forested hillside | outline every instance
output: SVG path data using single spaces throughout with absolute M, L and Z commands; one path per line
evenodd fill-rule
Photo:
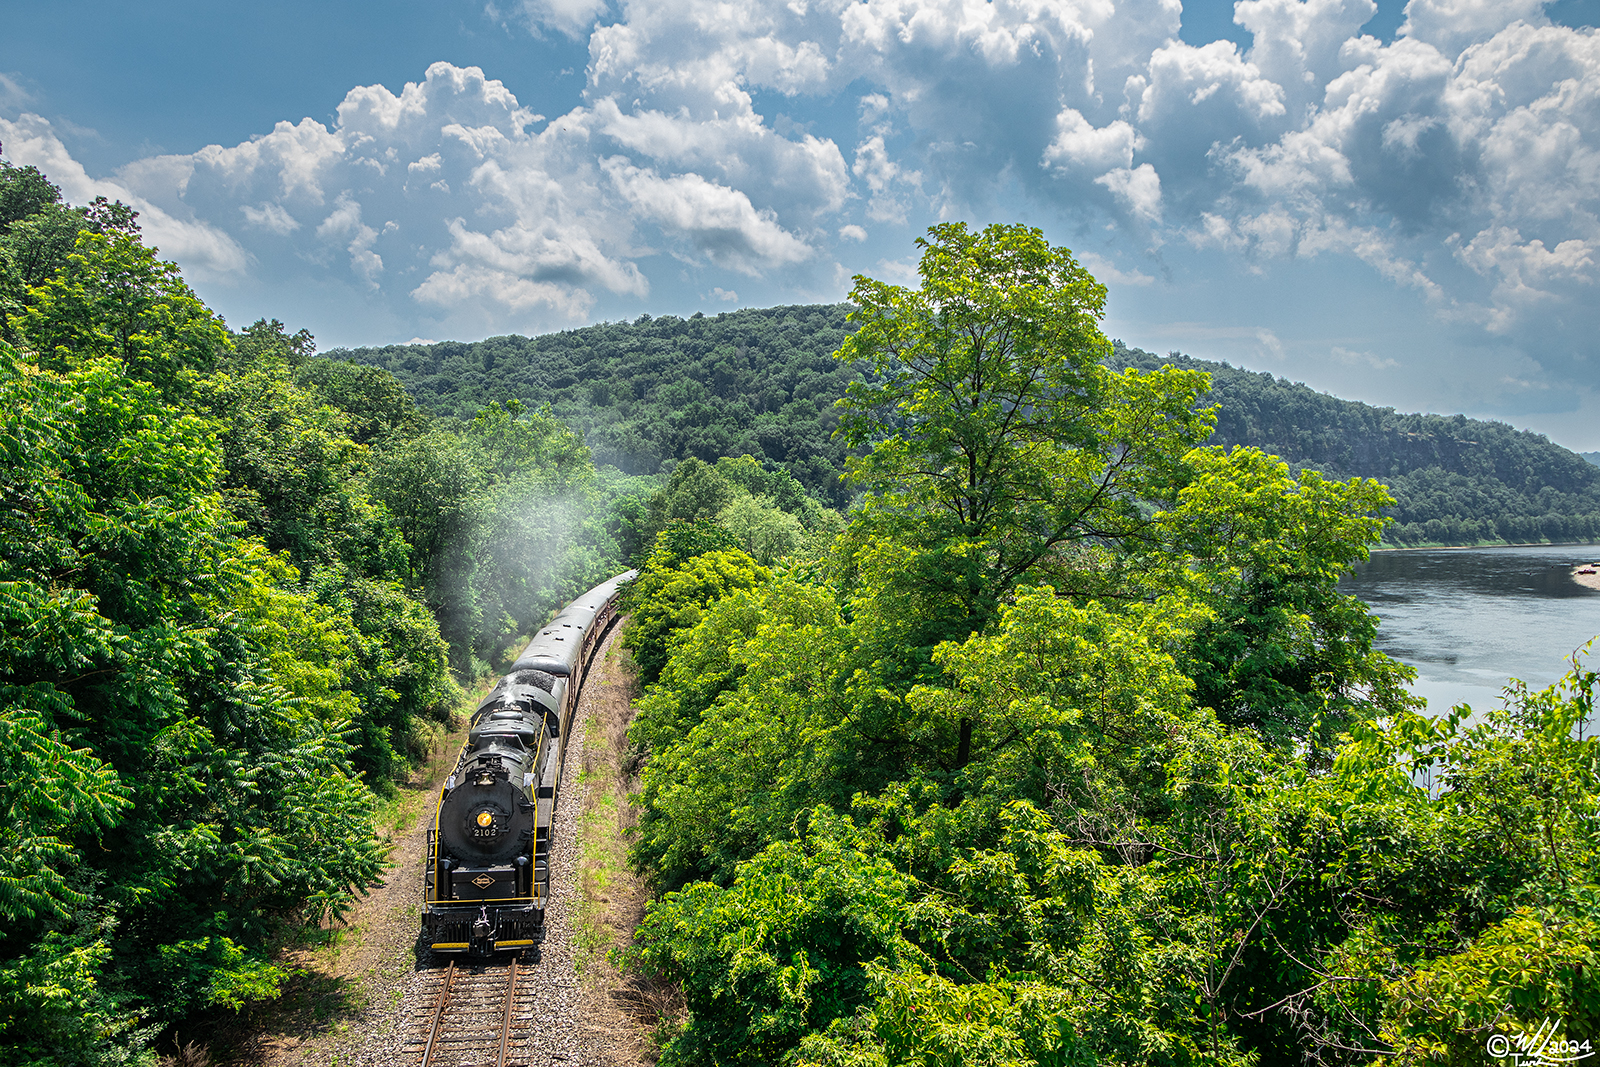
M 432 412 L 467 415 L 487 401 L 514 398 L 536 405 L 549 402 L 557 416 L 584 434 L 598 463 L 611 463 L 632 474 L 652 475 L 663 460 L 748 455 L 787 467 L 805 486 L 839 506 L 847 499 L 840 480 L 846 454 L 832 433 L 838 422 L 833 404 L 860 370 L 829 358 L 848 332 L 847 304 L 750 310 L 681 319 L 671 316 L 597 326 L 534 338 L 501 337 L 479 342 L 374 348 L 330 354 L 389 370 Z M 1297 469 L 1309 466 L 1334 476 L 1358 475 L 1383 480 L 1397 500 L 1384 539 L 1392 544 L 1567 541 L 1600 539 L 1600 469 L 1539 435 L 1461 416 L 1406 414 L 1338 398 L 1265 374 L 1173 354 L 1165 358 L 1117 344 L 1109 366 L 1150 368 L 1165 362 L 1207 372 L 1213 379 L 1206 401 L 1219 407 L 1213 443 L 1249 445 L 1280 456 Z
M 1252 446 L 1280 456 L 1294 468 L 1314 468 L 1334 477 L 1363 476 L 1383 481 L 1396 499 L 1386 539 L 1400 544 L 1600 540 L 1600 468 L 1542 436 L 1506 425 L 1454 415 L 1409 414 L 1336 398 L 1274 376 L 1174 354 L 1164 357 L 1119 346 L 1111 365 L 1149 368 L 1165 364 L 1206 371 L 1213 382 L 1206 401 L 1218 407 L 1214 444 Z
M 840 506 L 846 501 L 839 480 L 845 448 L 830 435 L 838 423 L 834 405 L 856 372 L 831 356 L 848 334 L 845 304 L 734 311 L 712 316 L 644 316 L 632 323 L 609 323 L 537 337 L 504 336 L 473 343 L 452 342 L 332 351 L 328 356 L 383 368 L 400 380 L 423 407 L 435 413 L 468 417 L 486 403 L 515 398 L 536 406 L 548 403 L 556 416 L 583 434 L 597 464 L 611 464 L 630 474 L 654 475 L 664 461 L 695 457 L 708 462 L 747 454 L 785 466 L 805 487 Z

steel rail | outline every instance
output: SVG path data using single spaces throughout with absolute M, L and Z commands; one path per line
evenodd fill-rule
M 445 981 L 436 1006 L 428 1040 L 423 1055 L 421 1067 L 429 1067 L 437 1043 L 456 972 L 456 962 L 451 961 L 445 977 Z
M 516 985 L 519 967 L 517 960 L 512 959 L 508 968 L 509 974 L 504 1013 L 501 1029 L 499 1050 L 495 1067 L 505 1067 L 507 1053 L 509 1047 Z

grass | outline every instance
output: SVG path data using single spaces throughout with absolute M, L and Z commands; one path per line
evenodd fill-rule
M 574 919 L 574 963 L 585 984 L 583 1026 L 627 1038 L 639 1051 L 634 1064 L 654 1061 L 652 1035 L 682 1017 L 682 1001 L 677 989 L 636 974 L 622 972 L 620 955 L 630 945 L 650 895 L 649 888 L 628 862 L 628 842 L 638 814 L 629 797 L 639 784 L 629 770 L 633 766 L 627 734 L 637 690 L 631 659 L 614 638 L 608 646 L 605 663 L 590 674 L 589 712 L 579 781 L 585 785 L 579 823 L 580 845 L 576 870 L 578 898 Z
M 476 696 L 467 698 L 453 715 L 449 731 L 441 731 L 438 743 L 434 746 L 421 766 L 412 772 L 404 783 L 399 783 L 390 796 L 378 798 L 374 819 L 376 832 L 383 843 L 390 844 L 411 832 L 425 809 L 435 799 L 431 783 L 438 780 L 455 765 L 461 742 L 460 731 L 471 709 L 487 690 L 487 684 Z
M 631 823 L 625 798 L 619 805 L 618 794 L 625 793 L 626 785 L 608 773 L 595 774 L 586 768 L 585 804 L 580 820 L 579 890 L 580 898 L 575 927 L 575 966 L 581 976 L 592 961 L 614 946 L 617 930 L 611 914 L 609 890 L 633 876 L 627 863 L 626 832 Z M 602 728 L 598 720 L 591 716 L 586 723 L 587 736 L 600 736 Z

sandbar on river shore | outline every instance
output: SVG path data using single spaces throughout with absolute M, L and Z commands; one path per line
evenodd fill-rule
M 1573 569 L 1572 578 L 1576 583 L 1587 588 L 1600 591 L 1600 560 L 1593 563 L 1582 565 Z

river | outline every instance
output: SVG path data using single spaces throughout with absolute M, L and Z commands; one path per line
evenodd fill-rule
M 1570 579 L 1573 566 L 1600 559 L 1600 545 L 1576 545 L 1465 549 L 1431 549 L 1375 552 L 1340 589 L 1366 601 L 1381 620 L 1375 647 L 1418 669 L 1413 691 L 1427 700 L 1430 713 L 1437 714 L 1464 702 L 1481 711 L 1498 705 L 1507 679 L 1514 676 L 1539 689 L 1552 683 L 1570 669 L 1565 657 L 1600 633 L 1600 592 L 1583 588 Z

